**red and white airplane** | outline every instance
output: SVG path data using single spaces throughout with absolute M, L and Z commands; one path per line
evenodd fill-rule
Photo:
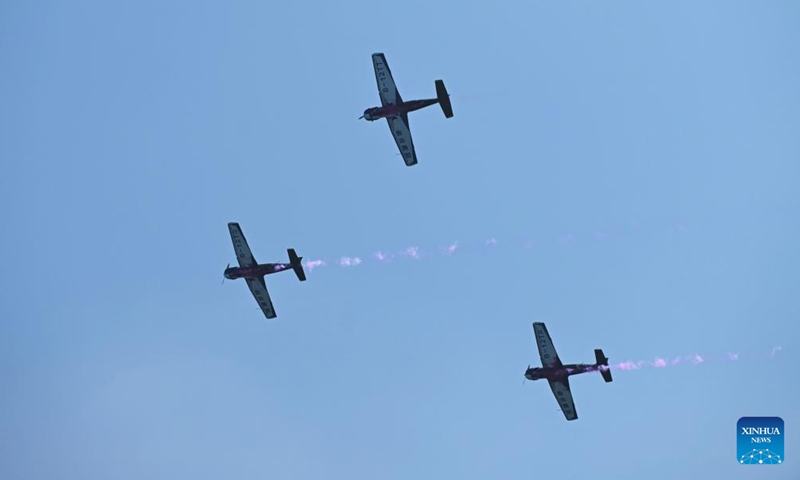
M 224 278 L 231 280 L 244 277 L 251 292 L 268 320 L 277 316 L 265 284 L 264 276 L 285 270 L 292 269 L 300 281 L 305 281 L 306 277 L 302 265 L 302 257 L 298 257 L 294 249 L 288 249 L 289 263 L 274 263 L 258 264 L 253 255 L 238 223 L 232 222 L 228 224 L 230 234 L 239 265 L 239 267 L 230 267 L 229 263 L 224 272 Z
M 525 372 L 525 378 L 529 380 L 547 379 L 552 391 L 558 402 L 561 410 L 568 421 L 578 419 L 571 392 L 568 376 L 599 371 L 606 382 L 612 382 L 612 376 L 608 366 L 608 360 L 601 349 L 595 349 L 596 364 L 570 364 L 564 365 L 560 360 L 544 323 L 536 321 L 533 325 L 541 361 L 543 366 L 532 368 L 529 365 Z
M 409 125 L 408 113 L 439 103 L 446 118 L 453 118 L 453 112 L 449 96 L 442 80 L 435 80 L 437 98 L 407 101 L 403 101 L 397 89 L 387 62 L 383 53 L 374 53 L 372 58 L 382 106 L 369 108 L 365 110 L 361 118 L 371 122 L 386 117 L 393 136 L 407 166 L 412 166 L 418 164 Z

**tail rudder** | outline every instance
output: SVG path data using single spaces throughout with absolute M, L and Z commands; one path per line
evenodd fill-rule
M 437 97 L 437 99 L 444 114 L 446 118 L 453 118 L 453 113 L 452 106 L 450 100 L 449 95 L 442 80 L 436 80 L 435 82 Z
M 302 262 L 303 257 L 299 257 L 296 253 L 294 249 L 290 248 L 287 250 L 289 258 L 290 264 L 299 280 L 301 282 L 307 280 L 303 269 Z
M 603 378 L 606 383 L 613 381 L 610 369 L 608 367 L 608 358 L 604 356 L 602 349 L 595 349 L 596 362 L 596 366 L 600 367 L 599 370 Z

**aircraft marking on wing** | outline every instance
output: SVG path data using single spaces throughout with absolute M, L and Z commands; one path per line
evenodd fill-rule
M 246 267 L 258 264 L 257 263 L 253 255 L 241 229 L 238 223 L 234 222 L 230 222 L 228 225 L 230 234 L 232 240 L 238 263 L 239 263 L 240 267 Z
M 377 53 L 372 55 L 376 79 L 381 100 L 383 106 L 402 103 L 402 99 L 397 88 L 390 69 L 383 53 Z
M 408 121 L 408 115 L 405 114 L 399 117 L 387 117 L 387 121 L 391 132 L 398 148 L 407 166 L 418 164 Z
M 540 322 L 533 323 L 534 330 L 541 361 L 544 367 L 551 367 L 559 365 L 560 361 L 558 355 L 544 323 Z
M 563 379 L 555 380 L 547 380 L 555 397 L 565 417 L 568 421 L 577 419 L 578 418 L 571 392 L 568 377 L 564 377 Z
M 277 316 L 270 297 L 263 277 L 258 278 L 246 278 L 247 283 L 250 290 L 265 315 L 267 319 L 273 319 Z

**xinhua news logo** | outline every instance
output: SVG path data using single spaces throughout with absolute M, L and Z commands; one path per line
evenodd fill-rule
M 772 465 L 784 463 L 784 421 L 779 417 L 741 417 L 737 423 L 737 459 L 740 464 L 753 465 Z

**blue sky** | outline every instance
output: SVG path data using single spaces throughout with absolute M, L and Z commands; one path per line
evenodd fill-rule
M 800 393 L 795 378 L 800 314 L 798 236 L 800 130 L 799 5 L 793 1 L 501 2 L 155 2 L 4 2 L 0 8 L 0 188 L 3 221 L 0 319 L 0 478 L 13 479 L 268 478 L 272 479 L 699 478 L 796 478 Z M 614 363 L 701 354 L 704 363 L 616 372 L 613 384 L 595 374 L 571 380 L 579 421 L 566 422 L 545 382 L 521 384 L 525 366 L 538 363 L 531 322 L 545 321 L 564 362 L 590 362 L 599 346 Z M 420 165 L 405 168 L 385 123 L 357 121 L 364 108 L 380 104 L 369 54 L 384 52 L 404 99 L 433 97 L 435 78 L 445 79 L 456 116 L 446 121 L 437 106 L 410 114 Z M 225 265 L 235 260 L 226 226 L 228 221 L 239 221 L 258 261 L 285 261 L 287 247 L 328 262 L 299 283 L 290 272 L 266 278 L 279 318 L 266 322 L 242 280 L 220 284 Z M 741 416 L 781 416 L 786 423 L 786 463 L 771 468 L 736 464 L 735 424 Z M 376 251 L 395 252 L 417 245 L 424 256 L 381 263 L 370 256 Z M 336 266 L 344 255 L 363 258 L 357 267 Z M 438 250 L 456 242 L 460 247 L 449 257 Z

